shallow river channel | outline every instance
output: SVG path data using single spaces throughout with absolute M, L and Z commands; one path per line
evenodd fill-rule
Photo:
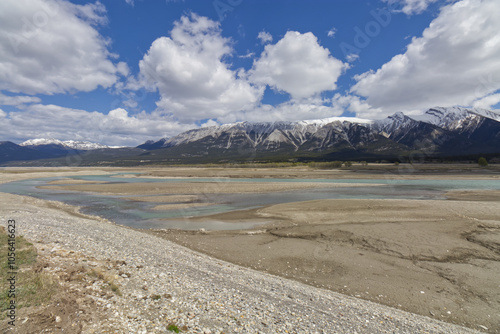
M 198 202 L 207 203 L 212 205 L 170 210 L 152 210 L 157 203 L 130 200 L 126 198 L 131 196 L 105 195 L 97 193 L 40 189 L 38 187 L 48 185 L 49 182 L 62 179 L 61 177 L 33 179 L 0 184 L 0 192 L 31 196 L 47 200 L 54 200 L 81 207 L 81 213 L 97 215 L 119 224 L 137 228 L 166 228 L 220 230 L 249 228 L 265 221 L 237 223 L 225 223 L 208 219 L 204 224 L 190 222 L 183 218 L 262 207 L 275 204 L 309 200 L 330 199 L 445 199 L 445 193 L 450 190 L 500 190 L 500 180 L 448 180 L 354 179 L 265 179 L 195 178 L 143 178 L 131 177 L 124 174 L 105 175 L 74 176 L 69 179 L 113 183 L 196 182 L 309 182 L 346 184 L 346 187 L 330 187 L 263 193 L 227 194 L 204 194 L 200 191 Z M 352 183 L 368 185 L 366 186 L 349 187 Z M 377 183 L 382 186 L 372 186 Z

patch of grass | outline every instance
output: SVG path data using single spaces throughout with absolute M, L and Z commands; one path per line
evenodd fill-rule
M 15 267 L 14 270 L 18 271 L 20 267 L 24 265 L 30 265 L 36 263 L 37 257 L 36 250 L 31 243 L 27 241 L 24 237 L 18 236 L 15 241 L 16 253 Z M 0 247 L 2 254 L 2 269 L 9 269 L 8 258 L 8 237 L 3 226 L 2 226 L 0 234 Z
M 116 295 L 121 296 L 122 296 L 122 294 L 120 290 L 119 291 L 119 287 L 114 283 L 112 282 L 109 284 L 111 289 Z
M 9 292 L 10 286 L 7 281 L 8 276 L 10 276 L 9 272 L 16 271 L 15 294 L 16 307 L 19 309 L 23 307 L 36 306 L 49 303 L 52 297 L 57 291 L 60 284 L 49 275 L 42 273 L 37 265 L 37 252 L 33 245 L 21 236 L 17 236 L 15 240 L 15 265 L 13 270 L 9 267 L 8 258 L 8 237 L 4 228 L 0 227 L 0 281 L 2 281 L 0 295 L 0 318 L 4 319 L 6 315 L 5 311 L 9 305 L 10 301 Z
M 180 329 L 174 324 L 169 324 L 167 328 L 167 330 L 172 331 L 176 333 L 179 333 L 180 331 Z
M 116 295 L 121 296 L 122 296 L 122 294 L 118 287 L 119 286 L 114 283 L 114 277 L 105 273 L 104 271 L 99 268 L 96 268 L 91 270 L 88 274 L 90 276 L 95 277 L 103 281 L 106 284 L 102 287 L 111 289 Z
M 59 283 L 50 276 L 46 274 L 29 272 L 24 272 L 19 275 L 18 285 L 17 287 L 16 300 L 18 308 L 48 304 L 59 288 Z

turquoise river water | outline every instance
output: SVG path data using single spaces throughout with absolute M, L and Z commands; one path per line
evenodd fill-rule
M 81 207 L 81 212 L 103 217 L 118 224 L 139 228 L 177 228 L 186 230 L 204 228 L 208 230 L 221 230 L 249 228 L 265 221 L 242 223 L 227 223 L 211 220 L 200 223 L 191 222 L 183 218 L 261 207 L 274 204 L 309 200 L 326 199 L 444 199 L 445 192 L 451 190 L 500 190 L 500 180 L 424 180 L 378 179 L 268 179 L 190 178 L 179 179 L 147 178 L 128 177 L 122 174 L 105 175 L 74 176 L 69 178 L 90 181 L 102 181 L 112 183 L 125 183 L 192 182 L 309 182 L 346 184 L 346 187 L 321 187 L 313 189 L 251 194 L 198 194 L 200 201 L 213 204 L 205 207 L 195 207 L 186 209 L 158 211 L 151 209 L 159 203 L 152 203 L 128 200 L 128 196 L 106 195 L 73 191 L 49 190 L 36 188 L 62 178 L 60 177 L 33 179 L 0 184 L 0 192 L 25 195 L 48 200 L 54 200 Z M 366 187 L 349 187 L 350 183 L 367 184 Z M 384 184 L 375 187 L 369 184 Z

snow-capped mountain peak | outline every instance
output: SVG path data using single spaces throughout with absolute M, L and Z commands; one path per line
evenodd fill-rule
M 52 145 L 58 145 L 66 147 L 71 149 L 84 150 L 92 150 L 96 149 L 109 148 L 108 146 L 100 144 L 87 141 L 76 141 L 72 140 L 62 141 L 52 138 L 37 138 L 35 139 L 31 139 L 24 142 L 19 145 L 22 146 L 29 146 Z
M 448 107 L 447 108 L 441 107 L 435 107 L 428 110 L 422 115 L 415 116 L 411 116 L 413 119 L 424 122 L 436 125 L 444 125 L 448 123 L 453 122 L 457 120 L 465 118 L 472 115 L 476 115 L 491 119 L 493 120 L 500 121 L 500 114 L 487 110 L 479 108 Z
M 427 110 L 423 115 L 411 116 L 413 119 L 440 127 L 447 130 L 453 130 L 463 128 L 477 127 L 485 118 L 500 122 L 500 115 L 492 111 L 479 108 L 448 107 L 447 107 L 437 107 Z
M 127 163 L 140 162 L 184 162 L 195 163 L 263 160 L 261 161 L 288 160 L 349 160 L 353 159 L 372 160 L 412 159 L 415 152 L 424 159 L 467 159 L 471 156 L 483 155 L 500 156 L 500 112 L 474 108 L 452 107 L 448 108 L 436 107 L 428 110 L 421 115 L 409 115 L 399 112 L 381 120 L 370 120 L 346 117 L 334 117 L 314 120 L 262 122 L 241 122 L 193 129 L 179 134 L 174 137 L 144 143 L 136 149 L 113 151 L 109 150 L 90 152 L 84 155 L 92 163 L 104 158 L 107 164 L 126 159 Z M 66 141 L 39 138 L 30 140 L 21 144 L 24 148 L 10 142 L 0 143 L 0 161 L 13 161 L 21 157 L 25 160 L 57 158 L 107 146 L 88 142 Z M 13 155 L 12 150 L 21 152 Z M 143 156 L 148 156 L 147 160 L 143 160 Z
M 320 126 L 320 127 L 330 123 L 338 121 L 342 123 L 343 122 L 347 122 L 361 124 L 370 124 L 374 121 L 371 120 L 354 117 L 332 117 L 328 118 L 312 120 L 306 120 L 297 122 L 297 123 L 302 124 L 312 124 Z
M 471 110 L 471 112 L 484 117 L 489 118 L 493 120 L 498 121 L 500 122 L 500 113 L 484 109 L 480 108 L 475 108 Z
M 18 145 L 23 146 L 29 146 L 48 145 L 52 144 L 59 145 L 63 145 L 62 142 L 62 141 L 52 138 L 38 138 L 34 139 L 30 139 Z
M 217 138 L 225 133 L 232 133 L 233 135 L 245 133 L 252 133 L 254 137 L 252 138 L 253 145 L 257 145 L 267 138 L 268 134 L 273 134 L 271 138 L 283 138 L 288 141 L 291 134 L 300 144 L 307 133 L 314 133 L 319 129 L 329 124 L 337 122 L 341 124 L 345 122 L 356 124 L 367 125 L 371 124 L 373 121 L 366 119 L 351 117 L 332 117 L 323 119 L 307 120 L 294 122 L 288 121 L 262 122 L 249 122 L 245 121 L 225 124 L 218 126 L 203 127 L 198 129 L 189 130 L 174 137 L 168 139 L 164 138 L 152 145 L 159 147 L 167 147 L 190 143 L 208 137 Z M 150 145 L 152 143 L 146 143 L 138 147 Z

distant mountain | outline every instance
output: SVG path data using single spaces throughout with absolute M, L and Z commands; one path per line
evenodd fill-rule
M 83 153 L 106 149 L 112 149 L 107 146 L 85 141 L 76 141 L 70 140 L 66 141 L 62 141 L 55 139 L 46 139 L 41 138 L 37 139 L 30 139 L 18 145 L 10 142 L 4 142 L 0 147 L 0 163 L 4 163 L 10 161 L 31 161 L 43 159 L 55 159 L 63 157 L 65 162 L 68 161 L 72 161 L 71 157 L 78 155 L 79 159 Z
M 208 127 L 190 130 L 168 139 L 164 138 L 156 142 L 150 141 L 138 146 L 149 150 L 154 149 L 176 147 L 204 143 L 203 147 L 230 150 L 235 148 L 252 147 L 260 151 L 297 150 L 304 145 L 311 146 L 310 150 L 324 146 L 334 146 L 337 142 L 348 141 L 348 132 L 350 128 L 359 124 L 368 124 L 372 121 L 362 119 L 339 117 L 311 121 L 289 122 L 265 122 L 261 123 L 243 122 Z
M 136 147 L 138 148 L 145 149 L 149 150 L 162 148 L 165 143 L 168 139 L 169 138 L 164 138 L 157 141 L 151 140 L 146 141 L 145 143 L 138 146 Z
M 196 161 L 266 158 L 280 160 L 288 158 L 360 159 L 377 157 L 381 158 L 388 157 L 408 156 L 412 152 L 419 151 L 430 156 L 448 156 L 474 154 L 500 153 L 500 115 L 494 112 L 482 109 L 470 109 L 457 107 L 443 108 L 431 108 L 421 116 L 406 115 L 400 112 L 381 120 L 374 121 L 355 118 L 331 118 L 311 121 L 254 123 L 244 122 L 209 127 L 187 131 L 169 139 L 165 138 L 155 142 L 149 141 L 138 147 L 152 151 L 151 155 L 169 158 Z
M 28 147 L 24 147 L 16 144 L 9 141 L 0 142 L 0 163 L 4 163 L 10 161 L 36 160 L 39 159 L 47 158 L 46 154 L 43 153 Z M 50 158 L 55 157 L 53 156 L 47 156 Z
M 447 130 L 469 129 L 480 122 L 481 120 L 488 119 L 500 122 L 500 114 L 480 108 L 475 108 L 471 109 L 458 107 L 445 108 L 438 107 L 434 108 L 431 108 L 422 115 L 416 116 L 410 116 L 414 119 L 420 121 L 438 126 Z
M 148 141 L 136 148 L 109 148 L 103 145 L 86 142 L 62 141 L 51 139 L 37 139 L 24 142 L 22 146 L 7 142 L 0 143 L 0 162 L 17 161 L 10 165 L 64 165 L 73 160 L 80 165 L 110 165 L 125 166 L 151 164 L 193 163 L 245 161 L 325 160 L 398 160 L 413 159 L 417 156 L 432 159 L 478 158 L 477 155 L 500 156 L 500 114 L 483 109 L 454 107 L 450 108 L 435 107 L 428 110 L 423 115 L 406 115 L 400 112 L 381 120 L 372 120 L 344 117 L 336 117 L 318 120 L 291 122 L 242 122 L 189 130 L 176 136 L 155 141 Z
M 40 138 L 36 139 L 31 139 L 24 142 L 19 145 L 22 146 L 27 146 L 29 147 L 45 145 L 57 145 L 65 147 L 70 149 L 83 150 L 91 150 L 96 149 L 109 148 L 109 146 L 104 145 L 96 143 L 85 141 L 76 141 L 72 140 L 62 141 L 55 139 L 51 139 Z

